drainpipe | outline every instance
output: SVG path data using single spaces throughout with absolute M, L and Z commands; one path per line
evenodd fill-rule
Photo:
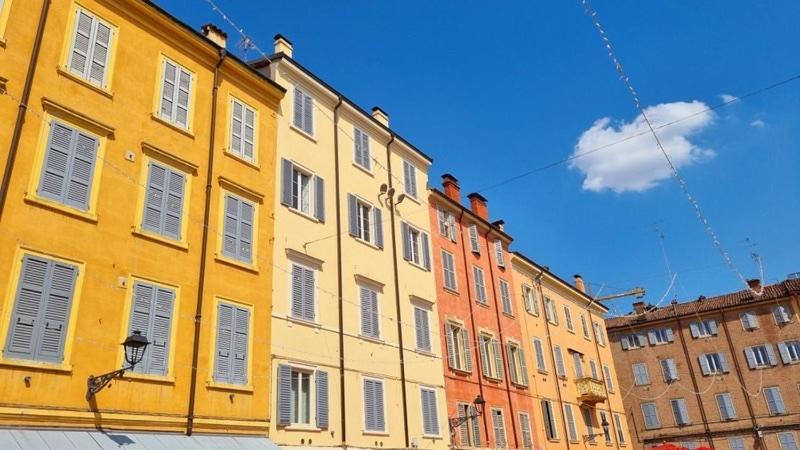
M 337 262 L 338 284 L 337 288 L 338 302 L 339 347 L 340 359 L 339 365 L 340 385 L 340 394 L 341 438 L 343 449 L 346 445 L 346 419 L 345 392 L 345 372 L 344 349 L 343 312 L 343 279 L 342 242 L 340 206 L 340 176 L 338 128 L 339 115 L 338 111 L 343 102 L 343 98 L 339 96 L 337 105 L 334 109 L 334 145 L 335 167 L 335 195 L 336 201 L 335 206 L 337 241 L 336 239 L 337 251 Z
M 45 26 L 49 11 L 51 0 L 44 0 L 42 6 L 32 51 L 32 55 L 29 63 L 13 132 L 7 161 L 4 169 L 2 181 L 0 184 L 0 220 L 3 213 L 16 157 L 21 137 L 22 127 L 24 123 L 36 68 L 40 51 Z
M 678 329 L 678 335 L 680 339 L 686 363 L 690 376 L 702 419 L 707 440 L 710 448 L 714 448 L 710 429 L 708 423 L 708 421 L 702 401 L 692 362 L 690 358 L 688 350 L 683 333 L 683 329 L 680 318 L 676 318 Z
M 483 388 L 481 366 L 481 362 L 479 352 L 478 332 L 475 323 L 473 308 L 473 301 L 469 287 L 471 285 L 469 276 L 470 272 L 468 266 L 466 250 L 465 233 L 460 231 L 461 246 L 464 265 L 466 283 L 465 290 L 467 294 L 468 304 L 470 315 L 470 320 L 474 342 L 473 349 L 476 358 L 474 358 L 479 391 L 480 396 L 485 399 L 483 395 Z M 482 414 L 485 434 L 488 443 L 489 432 L 487 416 L 484 409 Z M 466 210 L 461 205 L 461 213 L 459 219 L 459 224 L 463 224 L 463 217 Z M 480 447 L 480 442 L 478 442 L 476 447 Z
M 619 436 L 617 431 L 611 406 L 611 399 L 609 393 L 607 380 L 605 380 L 605 372 L 601 355 L 599 348 L 599 344 L 597 341 L 597 337 L 595 334 L 594 345 L 598 361 L 600 374 L 604 381 L 603 385 L 608 405 L 608 417 L 607 419 L 609 426 L 613 431 L 613 435 L 615 436 L 616 448 L 620 447 L 619 440 Z M 591 310 L 588 308 L 596 302 L 593 298 L 590 303 L 587 305 L 587 311 L 589 316 L 590 330 L 593 335 L 595 330 L 593 316 Z M 605 342 L 610 345 L 606 332 Z
M 511 385 L 510 366 L 507 360 L 508 356 L 504 350 L 507 348 L 504 341 L 500 318 L 500 313 L 498 303 L 498 294 L 495 280 L 493 272 L 493 266 L 491 246 L 489 244 L 489 234 L 493 231 L 489 229 L 484 237 L 487 245 L 487 257 L 494 296 L 494 309 L 496 314 L 496 318 L 498 331 L 498 335 L 500 339 L 500 351 L 502 360 L 504 364 L 504 370 L 507 374 L 507 378 L 504 382 L 508 400 L 512 429 L 514 437 L 515 448 L 519 448 L 516 426 L 513 402 L 511 396 Z
M 721 309 L 721 320 L 730 352 L 732 356 L 737 377 L 743 392 L 746 404 L 753 428 L 754 440 L 756 444 L 756 448 L 763 448 L 763 443 L 758 435 L 758 424 L 755 416 L 750 397 L 745 385 L 745 381 L 742 372 L 736 350 L 734 348 L 725 317 L 725 312 Z
M 397 320 L 398 342 L 400 362 L 401 392 L 402 390 L 404 431 L 405 447 L 409 448 L 409 440 L 408 411 L 406 385 L 402 322 L 400 291 L 399 280 L 399 271 L 397 255 L 396 231 L 395 218 L 394 197 L 390 197 L 389 211 L 390 213 L 394 276 Z M 396 138 L 395 134 L 391 132 L 391 138 L 386 147 L 388 184 L 389 188 L 392 189 L 392 177 L 391 154 L 390 147 Z
M 200 341 L 202 311 L 204 298 L 205 278 L 209 232 L 209 223 L 211 200 L 212 182 L 215 148 L 215 135 L 218 91 L 220 79 L 220 69 L 227 55 L 227 50 L 223 48 L 218 48 L 219 58 L 215 66 L 212 90 L 211 116 L 210 121 L 209 142 L 203 223 L 203 234 L 200 253 L 200 263 L 195 317 L 191 375 L 186 434 L 190 436 L 193 430 L 195 403 Z

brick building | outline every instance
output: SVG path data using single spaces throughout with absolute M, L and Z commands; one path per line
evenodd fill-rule
M 762 290 L 759 281 L 750 281 L 751 289 L 709 298 L 701 297 L 694 301 L 658 307 L 645 306 L 643 302 L 634 303 L 635 311 L 628 315 L 606 320 L 620 386 L 625 391 L 625 408 L 634 440 L 634 448 L 644 449 L 667 441 L 691 448 L 709 446 L 715 449 L 755 449 L 796 450 L 800 444 L 800 325 L 797 314 L 800 309 L 800 279 L 789 279 L 779 283 L 763 287 L 762 295 L 754 295 Z

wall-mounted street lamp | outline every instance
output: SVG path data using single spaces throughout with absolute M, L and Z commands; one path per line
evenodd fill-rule
M 459 426 L 460 426 L 469 420 L 476 418 L 482 415 L 484 411 L 484 407 L 486 402 L 479 393 L 474 400 L 473 403 L 475 414 L 465 414 L 467 415 L 451 418 L 449 420 L 449 427 L 452 435 Z
M 604 415 L 601 424 L 602 430 L 603 428 L 604 435 L 608 435 L 609 431 L 609 424 L 607 421 L 605 416 Z M 590 441 L 594 441 L 597 436 L 600 436 L 600 433 L 596 434 L 592 434 L 584 435 L 584 442 Z
M 146 349 L 149 344 L 145 336 L 142 336 L 141 331 L 136 330 L 132 335 L 128 336 L 122 344 L 125 350 L 125 359 L 129 366 L 96 377 L 91 374 L 87 380 L 87 385 L 86 400 L 89 401 L 94 395 L 105 387 L 109 382 L 115 378 L 121 377 L 127 370 L 132 370 L 143 358 Z

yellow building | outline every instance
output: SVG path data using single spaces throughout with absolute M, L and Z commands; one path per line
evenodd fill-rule
M 0 427 L 72 427 L 195 433 L 268 434 L 270 427 L 270 363 L 273 214 L 277 109 L 285 90 L 224 50 L 226 36 L 212 25 L 197 33 L 146 0 L 0 0 L 0 73 L 7 95 L 0 96 L 0 163 L 5 167 L 0 210 Z M 87 400 L 87 378 L 124 367 L 122 339 L 138 330 L 151 342 L 141 363 Z
M 530 361 L 528 365 L 532 390 L 538 398 L 538 424 L 534 427 L 539 439 L 547 449 L 622 448 L 632 444 L 625 417 L 621 388 L 618 384 L 603 318 L 608 309 L 585 294 L 583 280 L 576 274 L 574 287 L 522 254 L 515 251 L 512 257 L 518 311 L 525 311 L 521 318 L 521 327 L 529 346 Z
M 275 209 L 275 270 L 272 321 L 272 375 L 275 387 L 271 416 L 276 419 L 270 435 L 278 444 L 296 446 L 347 446 L 378 448 L 447 448 L 448 436 L 439 344 L 434 275 L 431 271 L 430 236 L 427 208 L 427 173 L 432 160 L 388 128 L 388 115 L 376 107 L 369 115 L 292 58 L 292 43 L 278 34 L 275 41 L 275 55 L 253 64 L 289 90 L 280 107 L 278 139 L 278 164 L 274 172 L 278 185 Z

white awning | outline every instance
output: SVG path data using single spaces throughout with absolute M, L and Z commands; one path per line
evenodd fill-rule
M 281 448 L 265 437 L 253 436 L 229 436 L 161 434 L 89 431 L 13 429 L 0 429 L 0 450 L 84 450 L 110 449 L 143 450 L 278 450 Z

